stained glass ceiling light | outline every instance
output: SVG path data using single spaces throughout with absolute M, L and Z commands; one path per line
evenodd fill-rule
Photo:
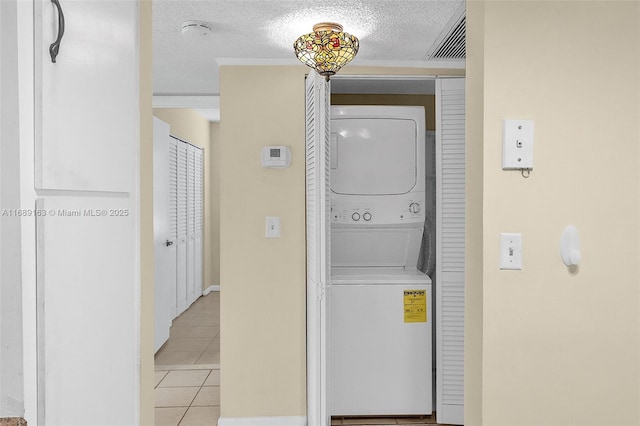
M 294 43 L 294 49 L 298 58 L 301 62 L 317 71 L 321 75 L 325 76 L 327 80 L 356 56 L 359 46 L 359 41 L 356 37 L 344 32 L 342 25 L 335 23 L 326 22 L 313 25 L 313 32 L 299 37 Z

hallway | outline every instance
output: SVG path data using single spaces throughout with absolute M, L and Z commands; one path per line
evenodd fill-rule
M 155 357 L 155 426 L 186 426 L 215 425 L 220 414 L 220 343 L 219 308 L 220 296 L 219 292 L 212 292 L 195 301 L 185 312 L 173 321 L 169 339 L 158 352 Z

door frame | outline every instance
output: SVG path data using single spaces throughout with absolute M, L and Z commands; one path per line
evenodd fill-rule
M 328 379 L 326 371 L 322 371 L 321 377 L 316 376 L 309 366 L 310 362 L 316 364 L 322 361 L 317 358 L 318 356 L 328 358 L 326 341 L 321 338 L 314 342 L 309 342 L 309 330 L 312 329 L 318 330 L 322 324 L 322 320 L 319 315 L 319 311 L 313 310 L 317 315 L 307 315 L 307 351 L 310 345 L 316 345 L 319 349 L 320 355 L 315 351 L 307 354 L 307 358 L 308 362 L 307 367 L 307 406 L 309 406 L 310 400 L 310 395 L 319 395 L 319 399 L 329 400 Z M 415 81 L 416 84 L 427 81 L 437 81 L 440 75 L 399 75 L 385 74 L 381 75 L 371 74 L 354 74 L 352 75 L 336 75 L 332 77 L 332 81 L 339 80 L 361 80 Z M 313 415 L 308 409 L 307 414 L 307 425 L 315 425 Z M 309 299 L 315 296 L 307 291 L 307 306 L 313 301 Z M 326 218 L 322 217 L 315 217 L 316 224 L 320 224 Z M 328 269 L 330 270 L 331 266 L 329 257 Z M 307 260 L 307 268 L 309 268 L 309 264 Z M 331 337 L 327 334 L 327 340 Z M 330 286 L 330 277 L 328 285 Z M 331 93 L 330 85 L 329 89 Z

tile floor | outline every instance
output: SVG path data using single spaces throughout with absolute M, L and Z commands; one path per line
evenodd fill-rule
M 155 390 L 155 426 L 215 426 L 220 415 L 220 369 L 183 369 L 160 370 L 156 369 L 155 374 L 156 385 Z
M 155 426 L 215 426 L 220 415 L 220 351 L 219 292 L 212 292 L 195 301 L 186 311 L 173 321 L 169 339 L 155 355 Z
M 219 366 L 220 360 L 220 317 L 219 312 L 220 292 L 211 292 L 207 296 L 199 297 L 189 308 L 173 321 L 169 339 L 155 355 L 156 370 L 161 366 L 184 365 L 196 365 Z

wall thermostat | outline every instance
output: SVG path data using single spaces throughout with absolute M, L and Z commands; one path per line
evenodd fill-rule
M 289 147 L 285 146 L 266 146 L 262 148 L 261 161 L 262 167 L 269 168 L 285 168 L 290 166 L 291 160 L 291 153 Z

